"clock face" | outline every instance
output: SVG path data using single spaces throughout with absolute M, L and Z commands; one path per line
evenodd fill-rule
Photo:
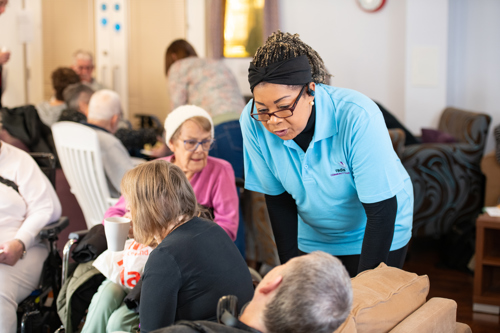
M 358 3 L 360 7 L 364 10 L 368 12 L 374 12 L 380 10 L 383 6 L 385 4 L 386 0 L 357 0 Z

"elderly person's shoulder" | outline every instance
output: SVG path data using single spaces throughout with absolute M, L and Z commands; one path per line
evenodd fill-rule
M 157 330 L 156 330 L 151 333 L 193 333 L 197 332 L 214 333 L 218 332 L 223 333 L 239 333 L 252 332 L 256 333 L 260 332 L 251 328 L 243 329 L 245 328 L 239 328 L 231 327 L 220 324 L 214 322 L 206 321 L 180 321 L 175 325 Z
M 206 168 L 208 168 L 214 170 L 214 171 L 219 170 L 229 170 L 233 171 L 233 169 L 231 165 L 228 161 L 218 158 L 210 156 L 209 157 L 208 155 Z

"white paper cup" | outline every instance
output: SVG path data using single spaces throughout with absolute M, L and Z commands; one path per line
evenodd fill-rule
M 123 251 L 127 238 L 129 231 L 131 220 L 127 218 L 121 217 L 111 217 L 104 220 L 104 226 L 106 238 L 107 240 L 108 250 L 116 252 L 117 251 Z

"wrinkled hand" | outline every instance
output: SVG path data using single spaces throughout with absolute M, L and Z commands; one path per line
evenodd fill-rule
M 23 252 L 23 247 L 20 242 L 16 240 L 12 240 L 7 242 L 0 245 L 0 252 L 4 251 L 2 252 L 4 253 L 0 253 L 0 263 L 2 263 L 10 266 L 14 266 L 21 257 Z
M 10 51 L 6 51 L 4 52 L 0 52 L 0 65 L 2 65 L 6 63 L 10 58 Z
M 130 227 L 128 234 L 129 239 L 130 238 L 134 238 L 133 229 L 133 224 L 132 217 L 130 211 L 128 211 L 121 217 L 127 218 L 131 220 Z

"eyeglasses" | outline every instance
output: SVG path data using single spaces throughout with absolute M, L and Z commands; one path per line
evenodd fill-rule
M 198 141 L 193 139 L 189 140 L 184 140 L 184 146 L 187 151 L 196 151 L 199 145 L 201 145 L 201 146 L 204 151 L 208 151 L 210 150 L 212 145 L 215 140 L 213 139 L 207 139 L 202 141 Z
M 76 66 L 76 67 L 78 70 L 79 71 L 85 70 L 90 71 L 94 69 L 94 66 L 92 65 L 88 65 L 90 66 Z
M 271 112 L 262 112 L 252 113 L 250 114 L 253 119 L 257 121 L 266 121 L 266 122 L 270 120 L 271 116 L 274 116 L 278 118 L 287 118 L 292 116 L 294 111 L 301 96 L 305 88 L 308 84 L 305 84 L 302 88 L 297 97 L 295 101 L 291 107 L 281 109 L 277 111 Z M 255 99 L 253 99 L 252 106 L 251 110 L 253 111 L 255 106 Z

